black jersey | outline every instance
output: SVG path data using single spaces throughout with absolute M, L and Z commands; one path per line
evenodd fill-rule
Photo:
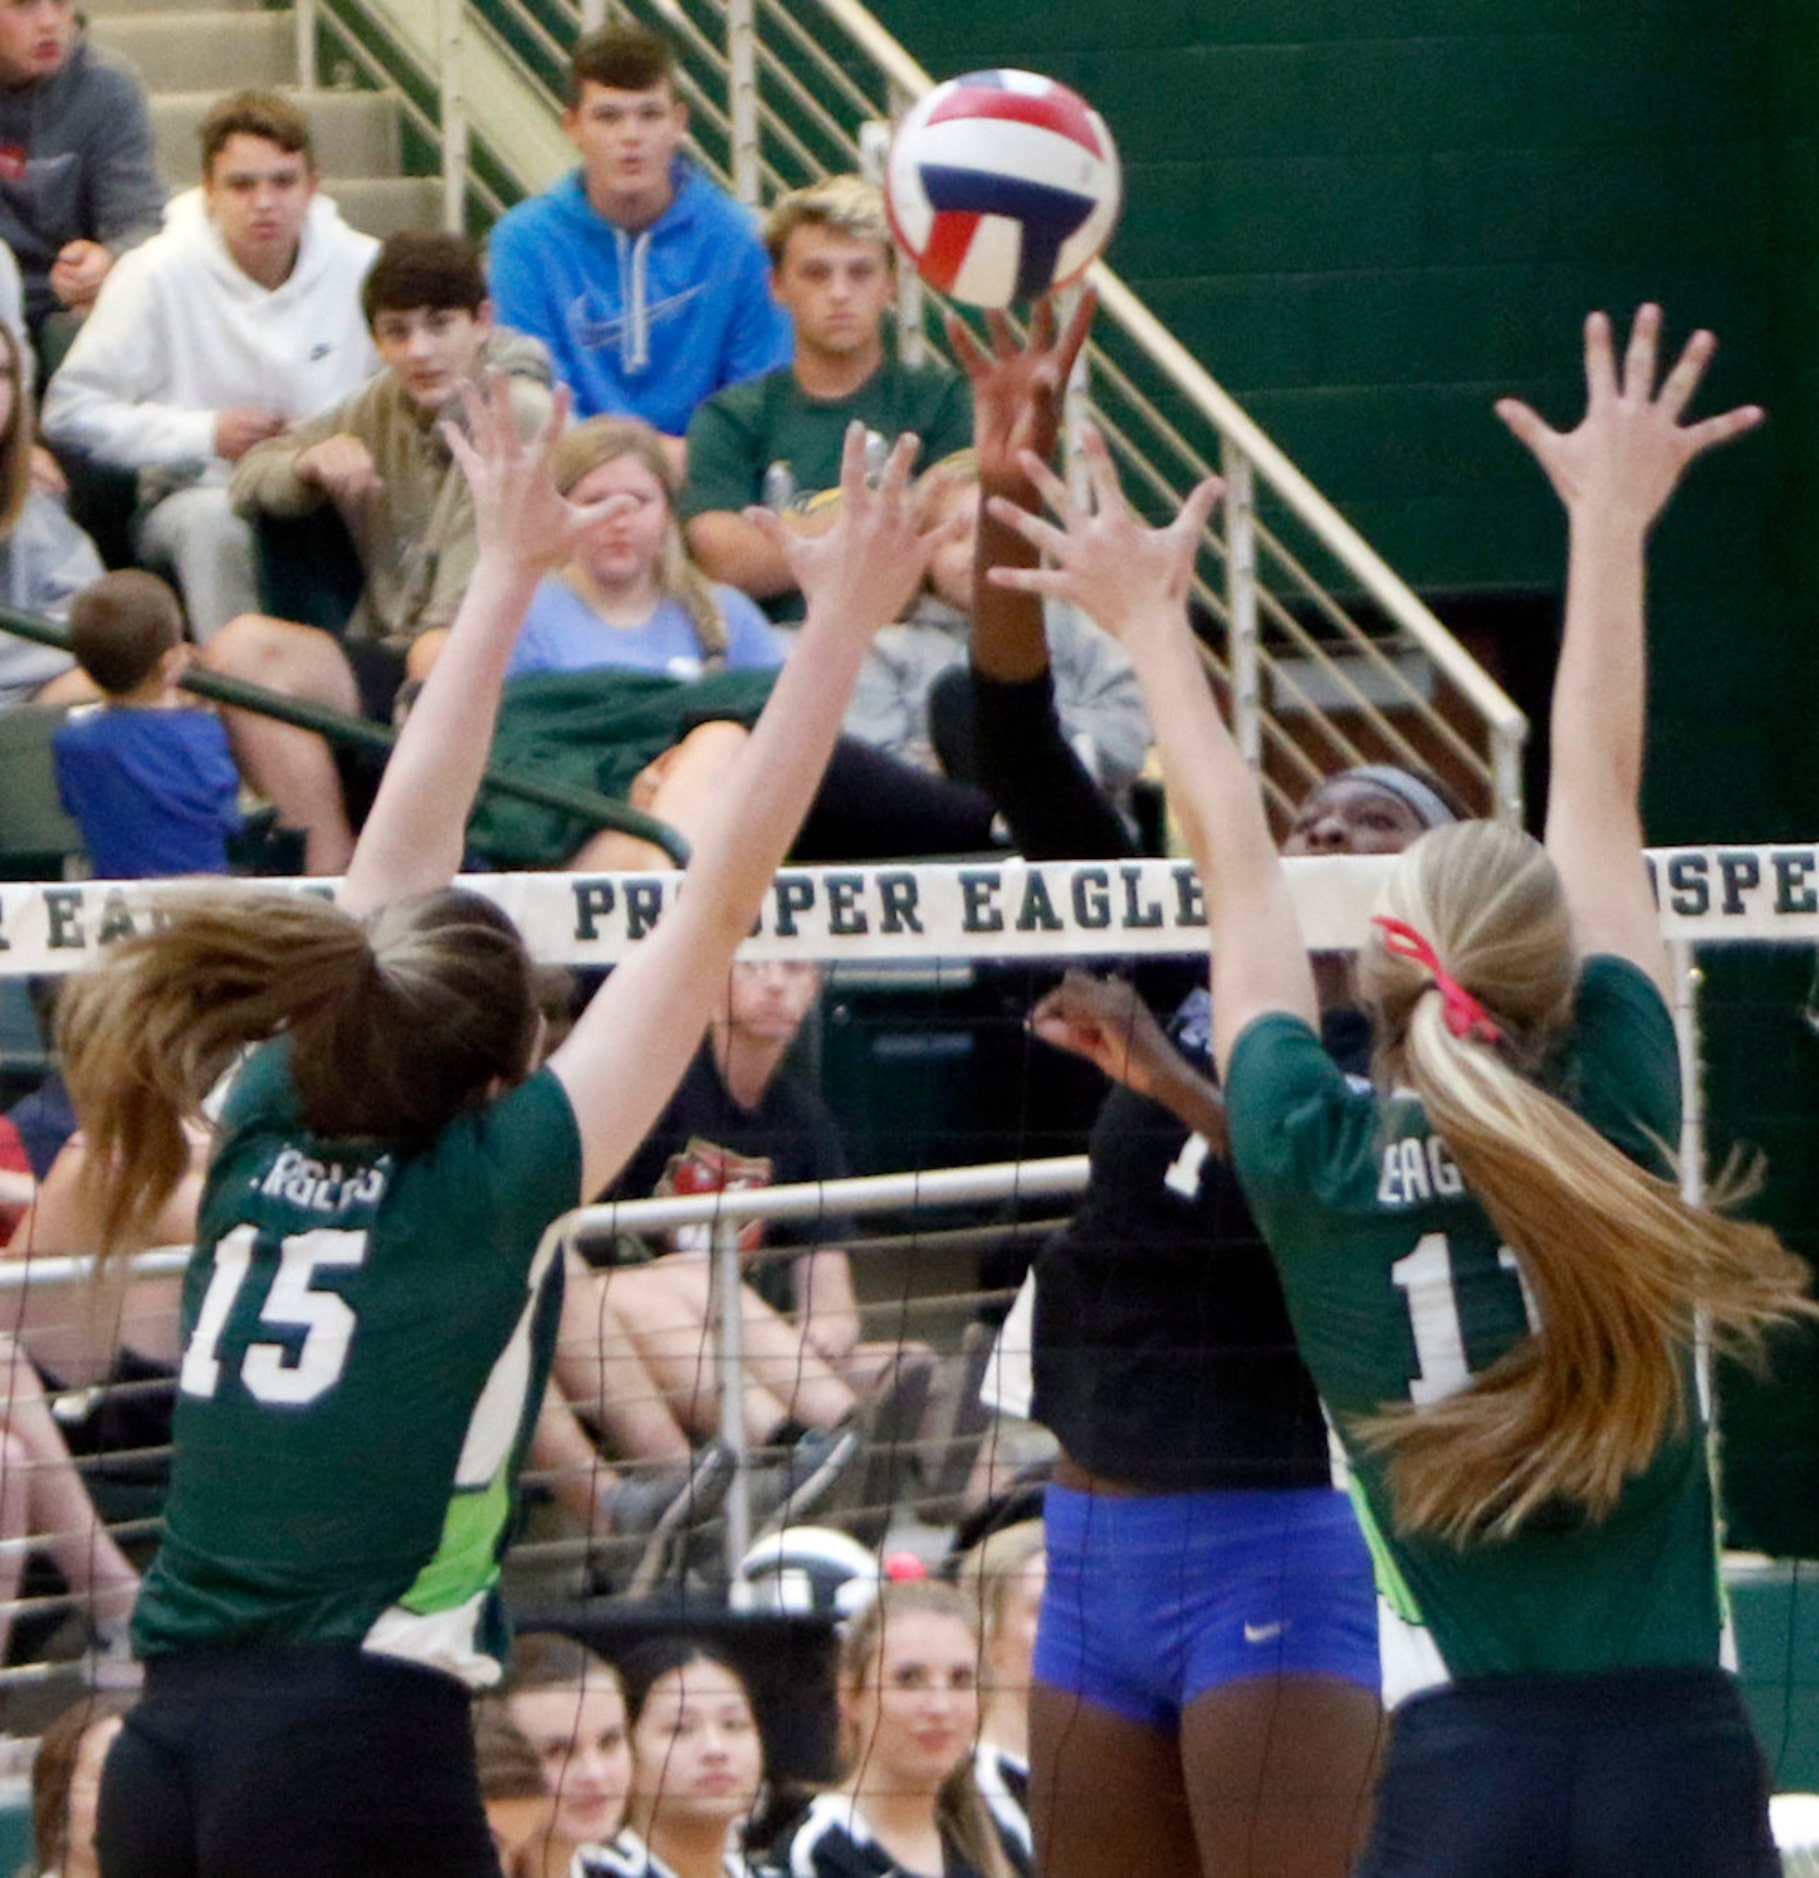
M 1027 1761 L 1002 1748 L 981 1741 L 974 1751 L 974 1780 L 1012 1869 L 1021 1878 L 1029 1878 L 1034 1870 L 1033 1834 L 1029 1817 L 1030 1770 Z
M 705 1043 L 692 1061 L 677 1090 L 607 1197 L 626 1200 L 661 1193 L 693 1193 L 823 1182 L 847 1177 L 849 1166 L 835 1119 L 816 1091 L 786 1064 L 772 1079 L 755 1108 L 743 1108 L 725 1088 L 709 1045 Z M 848 1214 L 829 1209 L 792 1221 L 748 1222 L 740 1236 L 747 1256 L 767 1247 L 838 1246 L 853 1235 L 853 1221 Z M 796 1309 L 789 1259 L 770 1258 L 750 1269 L 747 1282 L 775 1309 L 786 1312 Z M 706 1246 L 710 1229 L 690 1228 L 676 1234 L 679 1243 Z
M 584 1846 L 577 1851 L 571 1867 L 571 1878 L 676 1878 L 673 1869 L 653 1851 L 646 1841 L 627 1826 L 610 1843 Z M 767 1869 L 730 1850 L 723 1857 L 724 1878 L 761 1878 Z
M 1329 1445 L 1318 1399 L 1298 1355 L 1275 1267 L 1228 1164 L 1166 1108 L 1121 1086 L 1111 1090 L 1088 1144 L 1092 1176 L 1073 1221 L 1047 1243 L 1038 1262 L 1033 1361 L 1035 1418 L 1054 1432 L 1069 1457 L 1093 1471 L 1153 1491 L 1318 1487 L 1331 1484 Z M 1210 1003 L 1203 990 L 1190 995 L 1169 1026 L 1171 1039 L 1195 1067 L 1210 1075 Z M 1369 1026 L 1358 1012 L 1340 1011 L 1324 1018 L 1323 1042 L 1342 1070 L 1361 1070 L 1368 1056 Z
M 825 1793 L 816 1798 L 789 1841 L 785 1866 L 791 1878 L 980 1878 L 980 1874 L 944 1831 L 943 1836 L 943 1872 L 938 1874 L 913 1874 L 872 1836 L 856 1799 L 848 1793 Z

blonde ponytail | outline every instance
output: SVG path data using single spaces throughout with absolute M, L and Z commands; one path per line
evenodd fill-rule
M 1505 827 L 1475 822 L 1432 832 L 1407 853 L 1386 894 L 1385 910 L 1429 938 L 1444 970 L 1486 1008 L 1502 1036 L 1496 1046 L 1454 1033 L 1430 971 L 1377 945 L 1361 958 L 1361 983 L 1379 1015 L 1391 1073 L 1416 1094 L 1471 1190 L 1516 1258 L 1538 1320 L 1534 1330 L 1458 1393 L 1422 1408 L 1400 1404 L 1353 1424 L 1352 1432 L 1389 1455 L 1387 1474 L 1398 1527 L 1460 1543 L 1512 1534 L 1549 1501 L 1571 1502 L 1594 1520 L 1611 1512 L 1628 1479 L 1646 1469 L 1667 1433 L 1685 1424 L 1687 1356 L 1701 1314 L 1718 1349 L 1750 1353 L 1775 1323 L 1819 1313 L 1803 1294 L 1811 1274 L 1769 1231 L 1685 1202 L 1674 1183 L 1642 1169 L 1532 1079 L 1569 1012 L 1578 971 L 1558 877 L 1538 843 Z M 1743 1189 L 1732 1168 L 1723 1184 L 1733 1198 Z
M 175 1189 L 189 1165 L 183 1123 L 198 1116 L 202 1099 L 244 1047 L 284 1034 L 291 1042 L 290 1070 L 303 1128 L 322 1137 L 371 1139 L 406 1150 L 425 1144 L 457 1113 L 483 1099 L 493 1083 L 523 1075 L 537 1026 L 528 961 L 512 923 L 491 904 L 467 892 L 446 890 L 393 903 L 365 927 L 329 902 L 299 892 L 198 890 L 164 903 L 159 926 L 114 944 L 101 964 L 67 984 L 59 1007 L 58 1040 L 70 1093 L 88 1145 L 83 1181 L 99 1222 L 103 1257 L 131 1248 Z

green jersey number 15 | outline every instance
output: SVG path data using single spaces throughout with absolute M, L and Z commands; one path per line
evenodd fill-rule
M 239 1377 L 250 1394 L 263 1403 L 291 1407 L 309 1404 L 335 1385 L 345 1366 L 355 1326 L 355 1313 L 346 1301 L 336 1293 L 312 1289 L 313 1278 L 324 1269 L 358 1269 L 367 1257 L 368 1235 L 364 1230 L 317 1228 L 283 1238 L 279 1243 L 279 1262 L 257 1320 L 275 1330 L 304 1331 L 301 1345 L 251 1340 L 240 1358 Z M 212 1273 L 181 1367 L 180 1387 L 183 1394 L 206 1399 L 215 1396 L 224 1363 L 218 1347 L 251 1269 L 258 1229 L 242 1224 L 224 1235 L 215 1246 Z

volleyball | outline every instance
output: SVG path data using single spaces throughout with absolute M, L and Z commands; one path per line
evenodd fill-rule
M 1077 279 L 1103 251 L 1115 226 L 1121 202 L 1121 169 L 1115 146 L 1103 119 L 1077 93 L 1052 79 L 1020 70 L 990 70 L 959 77 L 937 86 L 910 111 L 894 134 L 886 162 L 884 199 L 897 242 L 928 285 L 972 306 L 995 308 L 1033 299 Z

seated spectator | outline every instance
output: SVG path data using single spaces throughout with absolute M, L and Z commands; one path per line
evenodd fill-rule
M 1041 1520 L 1024 1520 L 992 1532 L 963 1556 L 959 1583 L 977 1607 L 983 1644 L 984 1703 L 975 1758 L 975 1780 L 1011 1863 L 1021 1874 L 1031 1872 L 1034 1846 L 1028 1814 L 1029 1764 L 1029 1704 L 1035 1636 L 1046 1577 L 1045 1534 Z
M 744 593 L 706 581 L 692 562 L 675 517 L 673 478 L 655 433 L 637 421 L 600 418 L 579 425 L 558 447 L 555 471 L 564 494 L 590 501 L 632 493 L 642 505 L 610 528 L 586 561 L 541 584 L 512 659 L 493 760 L 622 798 L 692 839 L 784 656 L 785 644 Z M 850 737 L 841 738 L 794 854 L 803 861 L 974 851 L 989 845 L 992 808 L 983 793 L 928 775 Z M 586 871 L 669 867 L 663 852 L 616 830 L 590 834 L 569 815 L 494 798 L 483 801 L 470 827 L 470 844 L 503 866 L 565 865 Z
M 59 798 L 80 829 L 92 866 L 101 879 L 125 879 L 228 872 L 227 842 L 240 828 L 239 779 L 220 718 L 178 688 L 191 657 L 176 596 L 162 579 L 140 569 L 106 574 L 77 596 L 70 613 L 71 639 L 78 666 L 103 695 L 99 703 L 77 707 L 54 735 L 53 752 Z
M 361 288 L 361 305 L 383 370 L 332 409 L 248 450 L 234 471 L 228 497 L 236 514 L 254 523 L 336 514 L 351 538 L 362 580 L 359 598 L 339 633 L 251 612 L 232 621 L 207 650 L 212 669 L 341 710 L 389 721 L 402 685 L 425 678 L 474 568 L 477 551 L 472 496 L 441 431 L 443 421 L 465 419 L 464 392 L 483 370 L 507 373 L 515 416 L 526 437 L 540 431 L 551 410 L 549 366 L 541 344 L 495 327 L 476 249 L 453 235 L 406 233 L 388 239 Z M 312 874 L 338 873 L 352 852 L 352 833 L 337 766 L 326 744 L 313 733 L 245 711 L 229 717 L 241 765 L 286 824 L 306 830 L 306 865 Z
M 706 1039 L 671 1100 L 607 1198 L 732 1191 L 844 1179 L 850 1170 L 836 1121 L 818 1092 L 786 1060 L 821 991 L 821 968 L 810 961 L 736 962 Z M 852 1410 L 851 1389 L 868 1387 L 894 1361 L 898 1345 L 863 1345 L 850 1265 L 840 1241 L 855 1229 L 851 1216 L 828 1209 L 800 1222 L 748 1222 L 739 1232 L 748 1290 L 765 1311 L 759 1344 L 745 1347 L 749 1388 L 762 1398 L 766 1387 L 784 1390 L 779 1406 L 831 1424 Z M 639 1337 L 647 1326 L 663 1342 L 688 1345 L 688 1378 L 652 1362 L 685 1423 L 698 1424 L 693 1365 L 707 1321 L 707 1267 L 711 1228 L 677 1228 L 653 1264 L 613 1272 L 611 1287 L 620 1316 Z M 827 1390 L 829 1414 L 802 1413 L 796 1397 L 834 1378 L 846 1387 Z M 793 1257 L 760 1257 L 793 1247 Z
M 671 1637 L 639 1645 L 626 1658 L 623 1673 L 633 1755 L 628 1824 L 610 1843 L 582 1848 L 575 1861 L 575 1878 L 743 1878 L 751 1870 L 744 1858 L 742 1830 L 758 1809 L 765 1773 L 764 1745 L 747 1683 L 731 1662 L 714 1650 L 685 1639 Z
M 889 1874 L 920 1874 L 927 1878 L 1009 1878 L 1011 1868 L 972 1779 L 973 1745 L 979 1722 L 979 1636 L 972 1605 L 950 1586 L 925 1580 L 882 1584 L 875 1600 L 848 1623 L 843 1637 L 837 1675 L 844 1777 L 836 1789 L 818 1797 L 790 1842 L 787 1865 L 794 1878 L 888 1878 Z
M 693 680 L 709 669 L 770 669 L 782 664 L 786 649 L 753 602 L 735 588 L 709 583 L 690 560 L 675 514 L 675 485 L 654 431 L 637 420 L 598 418 L 578 426 L 559 446 L 555 463 L 558 482 L 575 501 L 592 502 L 627 493 L 640 505 L 605 532 L 590 559 L 541 584 L 514 650 L 507 677 L 542 671 L 577 670 L 612 664 Z
M 558 487 L 573 500 L 590 503 L 629 494 L 639 506 L 610 524 L 585 560 L 540 583 L 512 656 L 501 719 L 502 745 L 508 751 L 526 723 L 533 738 L 542 730 L 545 707 L 568 718 L 577 739 L 575 780 L 626 800 L 692 839 L 716 805 L 718 786 L 769 690 L 768 677 L 783 661 L 785 646 L 745 594 L 707 582 L 688 556 L 674 510 L 674 477 L 656 432 L 636 419 L 593 418 L 561 440 L 554 463 Z M 470 832 L 475 845 L 506 860 L 562 861 L 583 872 L 670 866 L 662 852 L 618 831 L 600 831 L 572 850 L 530 857 L 496 849 L 499 826 L 527 819 L 510 805 L 486 804 Z M 627 685 L 525 687 L 526 679 L 607 672 L 642 675 Z M 599 714 L 577 723 L 570 713 L 588 697 L 599 701 Z M 615 722 L 630 735 L 615 738 Z
M 53 498 L 32 487 L 33 411 L 25 369 L 28 356 L 8 329 L 0 324 L 0 604 L 62 623 L 75 594 L 103 574 L 102 562 L 91 541 Z M 77 672 L 71 654 L 0 631 L 0 708 L 29 701 L 57 703 L 94 696 L 93 686 Z
M 80 1697 L 51 1722 L 40 1739 L 32 1767 L 31 1820 L 34 1858 L 31 1869 L 48 1878 L 100 1878 L 94 1839 L 100 1782 L 107 1755 L 135 1698 L 121 1693 Z
M 617 1668 L 590 1650 L 560 1633 L 529 1631 L 516 1636 L 499 1691 L 481 1698 L 483 1709 L 497 1704 L 535 1749 L 555 1804 L 552 1824 L 526 1850 L 526 1869 L 537 1878 L 567 1878 L 578 1850 L 610 1843 L 623 1828 L 632 1777 L 632 1760 L 623 1687 Z
M 115 1403 L 101 1386 L 128 1371 L 133 1381 L 150 1372 L 173 1377 L 178 1354 L 179 1275 L 133 1278 L 126 1296 L 97 1296 L 78 1286 L 25 1283 L 1 1294 L 0 1328 L 17 1336 L 52 1390 L 92 1394 L 96 1420 L 111 1420 Z M 102 1234 L 93 1199 L 87 1153 L 62 1076 L 54 1070 L 34 1093 L 19 1100 L 0 1121 L 0 1165 L 25 1165 L 34 1182 L 31 1198 L 0 1255 L 9 1260 L 51 1259 L 92 1253 Z M 189 1131 L 190 1169 L 133 1250 L 192 1242 L 209 1138 L 204 1127 Z M 152 1447 L 170 1440 L 168 1402 L 145 1439 L 111 1445 Z M 67 1415 L 60 1425 L 71 1431 L 83 1426 L 83 1420 Z
M 895 757 L 970 784 L 977 780 L 967 681 L 980 488 L 976 458 L 969 449 L 934 465 L 922 478 L 917 493 L 924 526 L 932 526 L 952 514 L 965 514 L 965 531 L 932 557 L 921 594 L 905 620 L 883 629 L 871 646 L 844 724 L 848 733 Z M 1097 781 L 1116 800 L 1122 800 L 1142 768 L 1151 739 L 1139 687 L 1128 658 L 1114 640 L 1071 608 L 1045 607 L 1056 706 L 1064 736 Z
M 307 118 L 292 101 L 273 92 L 239 92 L 216 103 L 200 126 L 203 185 L 172 202 L 164 229 L 115 270 L 45 395 L 45 431 L 52 442 L 139 474 L 138 553 L 149 567 L 174 571 L 194 636 L 206 643 L 231 619 L 258 606 L 251 534 L 227 504 L 231 467 L 256 444 L 354 391 L 373 370 L 374 357 L 358 306 L 359 287 L 379 244 L 347 226 L 318 186 Z
M 555 1800 L 535 1748 L 498 1701 L 480 1701 L 474 1708 L 475 1755 L 482 1799 L 503 1878 L 540 1878 L 543 1845 L 554 1819 Z
M 24 1282 L 0 1294 L 0 1327 L 23 1348 L 57 1408 L 53 1431 L 69 1452 L 83 1459 L 82 1486 L 107 1521 L 156 1521 L 167 1486 L 179 1343 L 180 1275 L 130 1277 L 123 1266 L 97 1290 L 85 1284 L 35 1282 L 30 1261 L 93 1253 L 102 1236 L 88 1175 L 88 1154 L 60 1075 L 54 1073 L 0 1119 L 0 1165 L 23 1163 L 33 1178 L 30 1204 L 13 1229 L 2 1256 L 26 1263 Z M 192 1242 L 208 1138 L 199 1129 L 190 1136 L 191 1171 L 132 1250 Z M 74 1559 L 79 1580 L 84 1560 Z
M 796 1447 L 761 1478 L 754 1500 L 760 1517 L 787 1524 L 824 1495 L 864 1447 L 871 1462 L 859 1501 L 869 1515 L 888 1510 L 898 1489 L 898 1459 L 913 1450 L 928 1397 L 932 1357 L 920 1344 L 863 1341 L 849 1260 L 840 1243 L 853 1222 L 830 1208 L 798 1223 L 743 1226 L 739 1246 L 749 1274 L 743 1292 L 740 1386 L 747 1439 L 758 1448 L 796 1441 Z M 834 1118 L 815 1090 L 786 1067 L 786 1058 L 820 991 L 820 968 L 805 962 L 736 962 L 703 1047 L 609 1198 L 729 1191 L 845 1178 L 849 1170 Z M 580 1279 L 568 1309 L 577 1320 L 608 1304 L 682 1425 L 704 1435 L 720 1426 L 722 1382 L 704 1373 L 699 1353 L 712 1339 L 711 1230 L 684 1227 L 660 1242 L 656 1258 Z M 798 1248 L 790 1258 L 762 1257 L 768 1247 Z
M 799 620 L 802 602 L 781 547 L 743 515 L 755 503 L 781 511 L 789 528 L 816 532 L 832 523 L 822 499 L 836 487 L 845 430 L 855 420 L 866 426 L 877 461 L 900 433 L 915 432 L 921 444 L 917 463 L 927 466 L 971 442 L 971 406 L 965 382 L 944 364 L 903 365 L 886 351 L 884 323 L 894 293 L 895 255 L 879 191 L 853 177 L 833 177 L 780 198 L 763 224 L 774 297 L 793 319 L 794 350 L 789 364 L 710 398 L 690 421 L 683 510 L 692 550 L 709 575 L 763 600 L 773 620 Z
M 153 137 L 144 87 L 122 61 L 86 40 L 75 0 L 15 1 L 0 12 L 0 147 L 8 158 L 0 174 L 0 235 L 23 274 L 26 320 L 36 336 L 60 309 L 78 316 L 88 311 L 118 256 L 157 233 L 165 194 L 155 168 Z
M 791 353 L 788 321 L 766 291 L 764 260 L 749 212 L 716 189 L 681 151 L 688 113 L 676 96 L 673 53 L 665 39 L 638 23 L 619 21 L 580 38 L 572 52 L 563 127 L 581 155 L 581 166 L 545 193 L 515 206 L 493 227 L 488 268 L 500 319 L 544 342 L 582 417 L 607 414 L 641 417 L 663 436 L 672 465 L 680 469 L 682 437 L 697 406 L 713 393 L 782 364 Z
M 30 1360 L 10 1336 L 0 1335 L 0 1533 L 7 1543 L 0 1547 L 0 1661 L 4 1658 L 30 1550 L 42 1550 L 56 1566 L 72 1596 L 84 1607 L 94 1644 L 89 1666 L 98 1686 L 135 1687 L 140 1679 L 132 1658 L 127 1629 L 139 1589 L 139 1577 L 98 1516 Z

